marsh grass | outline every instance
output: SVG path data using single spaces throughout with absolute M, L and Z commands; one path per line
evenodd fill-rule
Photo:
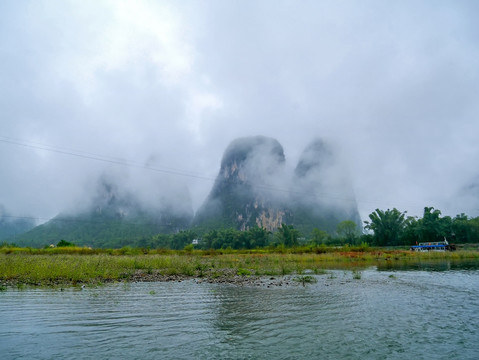
M 302 283 L 303 286 L 307 285 L 305 284 L 317 283 L 318 280 L 314 277 L 310 275 L 299 275 L 295 277 L 294 276 L 293 281 L 294 281 Z
M 250 270 L 242 268 L 239 268 L 237 272 L 237 275 L 242 276 L 251 276 L 252 274 L 252 272 Z
M 356 280 L 360 280 L 362 276 L 362 273 L 361 272 L 357 270 L 353 270 L 352 273 L 353 279 Z
M 359 269 L 374 265 L 428 261 L 479 259 L 479 252 L 471 250 L 441 253 L 415 253 L 410 251 L 369 249 L 368 251 L 345 251 L 339 247 L 336 252 L 285 252 L 276 253 L 269 251 L 244 252 L 231 250 L 223 252 L 215 251 L 169 251 L 158 250 L 150 251 L 146 254 L 140 249 L 97 250 L 85 248 L 65 248 L 43 249 L 17 248 L 0 248 L 0 283 L 49 285 L 62 284 L 93 283 L 98 284 L 104 282 L 130 280 L 138 273 L 152 275 L 216 278 L 222 276 L 249 276 L 253 274 L 257 276 L 302 275 L 305 270 L 311 271 L 315 274 L 326 274 L 329 269 L 344 270 Z M 361 272 L 353 274 L 353 278 L 361 277 Z
M 329 273 L 328 279 L 333 280 L 331 279 L 336 279 L 337 277 L 334 273 L 330 272 L 332 273 Z

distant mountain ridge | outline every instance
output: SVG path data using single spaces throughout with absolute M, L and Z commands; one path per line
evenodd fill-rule
M 260 227 L 273 232 L 283 224 L 292 225 L 307 237 L 314 228 L 334 233 L 338 224 L 345 220 L 353 220 L 360 227 L 361 223 L 352 186 L 346 168 L 335 150 L 325 141 L 317 139 L 306 146 L 293 172 L 289 169 L 282 145 L 275 139 L 263 136 L 242 137 L 232 141 L 223 154 L 220 169 L 211 191 L 198 211 L 194 215 L 188 189 L 178 186 L 167 187 L 158 193 L 166 196 L 156 196 L 154 191 L 141 191 L 119 185 L 117 177 L 99 179 L 90 202 L 80 211 L 60 214 L 46 223 L 14 238 L 18 245 L 40 247 L 64 240 L 83 246 L 116 248 L 136 244 L 157 234 L 170 234 L 183 230 L 192 229 L 200 235 L 210 230 L 229 228 L 244 230 Z
M 143 238 L 148 238 L 159 233 L 171 233 L 187 228 L 190 224 L 193 217 L 193 210 L 183 212 L 172 208 L 168 203 L 152 208 L 144 206 L 133 194 L 121 191 L 116 184 L 103 179 L 98 183 L 97 194 L 88 208 L 79 213 L 64 213 L 22 235 L 18 236 L 15 240 L 18 245 L 25 246 L 41 247 L 50 244 L 55 244 L 62 240 L 72 242 L 79 246 L 104 247 L 116 248 L 134 244 Z
M 35 227 L 35 222 L 32 218 L 12 215 L 3 205 L 0 205 L 0 241 L 6 240 L 11 238 L 15 239 L 17 235 L 23 234 L 24 233 Z

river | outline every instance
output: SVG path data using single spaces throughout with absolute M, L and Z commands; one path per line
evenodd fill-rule
M 395 269 L 374 267 L 361 270 L 359 276 L 348 270 L 333 270 L 324 275 L 316 275 L 317 283 L 286 286 L 245 286 L 199 283 L 193 281 L 154 283 L 118 283 L 95 287 L 49 288 L 10 288 L 0 292 L 0 359 L 331 359 L 479 359 L 479 268 L 477 263 L 472 266 L 452 266 L 448 264 L 438 266 L 406 267 Z

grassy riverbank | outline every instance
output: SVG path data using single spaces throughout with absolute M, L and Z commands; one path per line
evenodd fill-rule
M 195 278 L 226 281 L 234 277 L 272 276 L 298 274 L 308 271 L 319 274 L 329 269 L 355 269 L 384 264 L 403 264 L 428 261 L 459 261 L 468 260 L 479 261 L 479 251 L 473 250 L 446 252 L 417 253 L 404 250 L 365 249 L 361 250 L 350 248 L 328 248 L 323 251 L 292 249 L 279 249 L 277 253 L 273 249 L 244 252 L 238 251 L 172 251 L 131 249 L 101 250 L 71 247 L 71 248 L 36 249 L 20 248 L 0 248 L 0 285 L 12 284 L 50 285 L 88 283 L 96 284 L 114 281 L 163 281 Z

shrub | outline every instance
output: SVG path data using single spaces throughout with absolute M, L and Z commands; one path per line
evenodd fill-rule
M 60 240 L 60 242 L 58 242 L 57 247 L 74 247 L 77 246 L 73 243 L 69 242 L 65 240 Z
M 244 276 L 249 276 L 251 275 L 251 271 L 247 270 L 248 269 L 239 268 L 237 272 L 237 275 Z

